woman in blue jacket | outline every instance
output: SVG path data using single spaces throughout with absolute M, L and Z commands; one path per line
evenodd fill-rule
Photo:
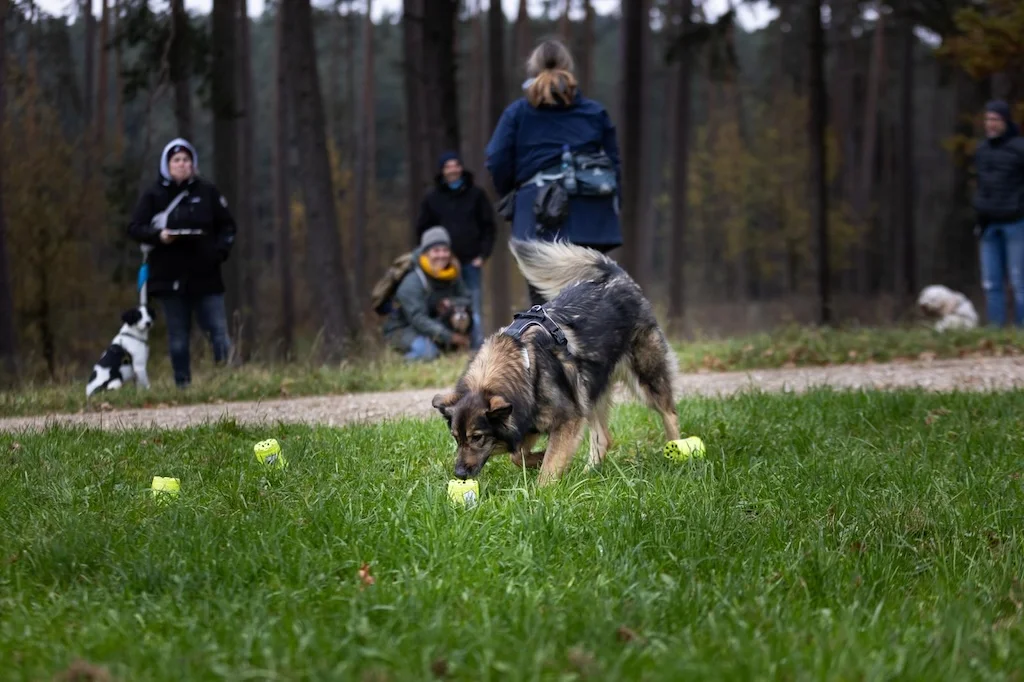
M 504 111 L 486 148 L 486 165 L 499 196 L 505 197 L 514 190 L 512 225 L 512 236 L 521 240 L 539 239 L 567 241 L 606 252 L 623 244 L 619 218 L 619 195 L 620 159 L 615 127 L 603 105 L 581 95 L 574 73 L 573 59 L 567 48 L 557 40 L 543 41 L 533 52 L 526 63 L 528 79 L 524 84 L 525 96 L 510 104 Z M 612 194 L 601 196 L 569 195 L 568 215 L 557 228 L 539 229 L 533 206 L 540 188 L 536 182 L 539 173 L 557 172 L 565 145 L 574 154 L 596 154 L 603 152 L 614 168 L 616 188 Z M 530 286 L 531 304 L 540 304 L 545 299 Z

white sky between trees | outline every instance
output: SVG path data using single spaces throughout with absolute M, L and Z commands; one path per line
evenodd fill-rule
M 760 0 L 756 2 L 741 2 L 737 10 L 738 23 L 748 30 L 764 27 L 776 14 L 766 1 Z M 52 15 L 73 15 L 78 0 L 37 0 L 36 4 L 44 11 Z M 375 19 L 379 19 L 385 12 L 396 13 L 401 11 L 402 0 L 373 0 L 373 14 Z M 704 0 L 705 9 L 712 20 L 726 11 L 733 0 Z M 621 0 L 591 0 L 598 14 L 606 14 L 618 10 Z M 210 12 L 213 0 L 185 0 L 185 6 L 189 10 L 205 14 Z M 505 13 L 510 19 L 514 19 L 518 11 L 519 0 L 501 0 Z M 251 17 L 263 14 L 265 0 L 249 0 L 248 10 Z M 539 16 L 544 4 L 542 0 L 529 0 L 529 10 L 532 16 Z M 166 0 L 151 0 L 151 6 L 158 11 L 165 8 L 168 4 Z M 317 8 L 333 5 L 333 0 L 311 0 Z M 94 11 L 98 17 L 102 5 L 101 0 L 92 0 Z M 489 1 L 484 0 L 485 7 Z

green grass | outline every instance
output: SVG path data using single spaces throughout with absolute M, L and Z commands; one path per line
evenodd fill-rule
M 581 458 L 559 486 L 542 490 L 504 457 L 488 464 L 481 477 L 482 501 L 477 510 L 452 510 L 445 495 L 453 447 L 440 419 L 334 429 L 287 426 L 257 432 L 228 422 L 184 431 L 110 433 L 64 428 L 37 435 L 0 435 L 0 679 L 48 679 L 78 658 L 106 667 L 119 680 L 428 680 L 443 661 L 452 680 L 891 679 L 1013 679 L 1021 673 L 1024 554 L 1021 539 L 1024 394 L 848 393 L 819 391 L 805 395 L 743 395 L 725 401 L 695 400 L 681 403 L 681 421 L 708 443 L 708 461 L 682 465 L 662 459 L 658 418 L 635 405 L 616 409 L 612 424 L 616 444 L 603 471 L 586 476 Z M 253 461 L 252 444 L 272 434 L 280 439 L 291 464 L 286 472 L 265 472 Z M 184 490 L 174 503 L 158 505 L 145 492 L 153 475 L 179 476 Z M 376 582 L 364 587 L 358 573 L 365 562 Z
M 466 355 L 449 356 L 432 363 L 410 365 L 395 353 L 385 350 L 366 362 L 356 359 L 334 366 L 319 366 L 306 362 L 283 364 L 255 363 L 229 370 L 214 370 L 206 362 L 197 363 L 191 388 L 183 392 L 173 386 L 169 362 L 164 354 L 153 354 L 150 371 L 154 387 L 149 391 L 137 391 L 134 386 L 100 395 L 87 403 L 84 393 L 87 370 L 77 383 L 27 384 L 14 391 L 0 392 L 0 413 L 11 416 L 128 407 L 144 407 L 233 400 L 262 400 L 295 396 L 440 387 L 454 383 L 465 364 Z M 722 340 L 701 339 L 675 344 L 682 372 L 740 370 L 760 368 L 846 364 L 916 359 L 921 357 L 954 358 L 971 356 L 1018 355 L 1024 352 L 1024 337 L 1014 330 L 981 329 L 940 334 L 923 327 L 826 329 L 790 327 L 773 332 Z

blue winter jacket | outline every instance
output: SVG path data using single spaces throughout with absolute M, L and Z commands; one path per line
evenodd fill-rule
M 551 169 L 559 165 L 563 145 L 567 143 L 573 152 L 594 153 L 603 150 L 614 163 L 621 190 L 621 167 L 615 127 L 606 109 L 599 103 L 577 93 L 571 105 L 532 107 L 525 98 L 518 99 L 505 109 L 486 148 L 486 165 L 499 196 L 504 196 L 542 170 Z M 619 196 L 601 197 L 570 196 L 568 218 L 557 231 L 546 232 L 542 237 L 536 233 L 533 204 L 539 188 L 532 184 L 520 186 L 516 196 L 511 235 L 519 239 L 558 239 L 580 244 L 604 245 L 614 247 L 623 244 L 619 218 Z

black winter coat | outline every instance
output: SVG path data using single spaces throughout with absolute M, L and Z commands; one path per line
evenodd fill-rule
M 191 295 L 207 295 L 224 293 L 225 289 L 221 273 L 221 265 L 229 257 L 236 233 L 236 224 L 223 197 L 213 184 L 196 175 L 181 186 L 162 178 L 156 181 L 141 197 L 133 213 L 129 226 L 129 234 L 134 240 L 155 246 L 149 257 L 148 293 L 155 296 L 168 293 L 179 293 Z M 183 190 L 189 191 L 168 217 L 166 229 L 201 229 L 202 235 L 181 235 L 168 245 L 159 240 L 159 229 L 150 224 L 154 216 L 167 208 L 173 199 Z
M 974 157 L 977 184 L 973 202 L 979 222 L 983 226 L 992 223 L 1010 223 L 1024 220 L 1024 139 L 1012 130 L 999 138 L 982 140 L 978 145 Z
M 464 183 L 457 189 L 451 189 L 440 174 L 435 177 L 436 187 L 426 195 L 422 202 L 417 224 L 417 235 L 421 237 L 424 231 L 436 225 L 446 227 L 452 242 L 452 251 L 462 264 L 468 264 L 477 257 L 489 258 L 493 249 L 495 237 L 495 225 L 493 208 L 485 192 L 474 184 L 472 172 L 464 171 Z

